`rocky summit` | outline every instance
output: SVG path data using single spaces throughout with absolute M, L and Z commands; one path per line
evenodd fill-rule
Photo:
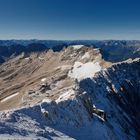
M 114 62 L 104 59 L 101 49 L 78 44 L 80 45 L 72 45 L 64 47 L 59 51 L 55 51 L 52 49 L 48 49 L 44 51 L 34 52 L 29 53 L 23 52 L 9 59 L 0 65 L 0 138 L 3 139 L 48 139 L 57 140 L 61 139 L 92 140 L 138 140 L 140 137 L 140 79 L 140 58 L 128 58 L 126 61 Z

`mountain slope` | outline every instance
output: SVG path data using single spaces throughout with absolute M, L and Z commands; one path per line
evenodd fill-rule
M 140 116 L 139 112 L 140 106 L 139 100 L 140 98 L 140 58 L 134 59 L 135 60 L 130 59 L 126 61 L 113 64 L 104 60 L 100 52 L 100 49 L 87 47 L 83 45 L 74 45 L 64 49 L 59 52 L 54 52 L 50 50 L 40 53 L 22 54 L 4 63 L 0 67 L 0 133 L 0 137 L 7 139 L 12 138 L 19 139 L 24 138 L 33 139 L 77 139 L 81 140 L 88 139 L 94 139 L 98 140 L 102 139 L 109 140 L 138 140 L 140 132 L 139 128 L 140 124 L 139 120 Z
M 0 101 L 1 99 L 0 106 L 0 110 L 7 109 L 9 109 L 13 107 L 20 106 L 27 104 L 28 104 L 28 100 L 33 103 L 38 102 L 46 96 L 52 96 L 52 98 L 57 98 L 58 95 L 61 94 L 61 90 L 67 89 L 71 88 L 74 84 L 75 80 L 69 76 L 70 70 L 72 70 L 74 64 L 77 63 L 82 63 L 86 65 L 89 62 L 93 64 L 94 65 L 97 61 L 102 68 L 107 67 L 112 64 L 103 60 L 101 55 L 99 49 L 95 49 L 86 47 L 81 47 L 83 48 L 76 49 L 72 47 L 70 47 L 65 49 L 60 52 L 54 52 L 51 50 L 41 53 L 33 53 L 29 55 L 23 54 L 20 55 L 8 61 L 0 66 Z M 18 95 L 9 100 L 3 101 L 5 97 L 6 98 L 11 95 L 16 93 L 20 93 Z M 45 87 L 48 87 L 47 94 L 40 94 L 41 90 L 45 90 Z M 88 57 L 84 54 L 89 53 L 90 57 Z M 14 102 L 13 99 L 18 99 Z M 36 90 L 40 92 L 36 92 L 36 91 Z M 31 96 L 30 98 L 28 97 Z
M 140 96 L 139 89 L 140 67 L 140 60 L 137 59 L 133 61 L 129 61 L 118 64 L 116 64 L 104 71 L 104 70 L 95 74 L 93 78 L 84 79 L 79 83 L 75 83 L 75 87 L 64 92 L 57 98 L 53 100 L 47 98 L 35 105 L 31 105 L 30 107 L 25 107 L 9 111 L 5 111 L 1 112 L 0 127 L 0 132 L 2 137 L 21 137 L 21 136 L 29 138 L 52 139 L 78 139 L 82 140 L 87 139 L 103 139 L 108 140 L 115 139 L 113 140 L 127 139 L 125 140 L 138 139 L 139 137 L 139 109 L 140 105 L 138 101 Z

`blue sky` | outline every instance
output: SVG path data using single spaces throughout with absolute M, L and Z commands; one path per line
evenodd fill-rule
M 140 0 L 0 0 L 0 39 L 57 39 L 63 40 L 71 39 L 69 40 L 78 39 L 140 39 Z

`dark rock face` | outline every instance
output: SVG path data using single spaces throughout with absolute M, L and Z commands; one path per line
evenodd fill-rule
M 111 125 L 111 120 L 109 116 L 111 116 L 111 118 L 117 118 L 117 119 L 120 124 L 120 126 L 124 128 L 125 132 L 126 133 L 130 133 L 130 129 L 133 129 L 135 132 L 135 137 L 137 140 L 140 136 L 140 111 L 139 113 L 140 107 L 140 59 L 132 62 L 126 63 L 122 63 L 114 65 L 112 67 L 105 71 L 98 73 L 95 78 L 91 79 L 86 79 L 80 82 L 80 87 L 87 92 L 97 107 L 101 108 L 102 109 L 106 112 L 107 118 Z

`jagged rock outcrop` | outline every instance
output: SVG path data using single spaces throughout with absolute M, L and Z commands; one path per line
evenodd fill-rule
M 111 118 L 109 117 L 109 120 L 114 118 L 118 119 L 118 125 L 120 122 L 120 125 L 128 135 L 132 129 L 135 130 L 135 138 L 137 139 L 139 138 L 140 130 L 139 128 L 140 124 L 140 120 L 139 122 L 140 114 L 139 112 L 140 108 L 140 102 L 139 104 L 140 96 L 140 59 L 136 59 L 133 61 L 116 64 L 104 71 L 99 72 L 93 79 L 86 79 L 80 82 L 80 87 L 86 91 L 90 96 L 95 104 L 97 106 L 104 110 L 108 116 L 111 116 Z

